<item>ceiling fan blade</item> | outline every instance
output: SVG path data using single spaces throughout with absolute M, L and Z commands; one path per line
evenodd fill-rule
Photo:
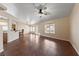
M 46 12 L 46 13 L 43 14 L 45 15 L 51 15 L 51 13 L 50 12 Z
M 44 13 L 44 15 L 48 15 L 48 13 Z

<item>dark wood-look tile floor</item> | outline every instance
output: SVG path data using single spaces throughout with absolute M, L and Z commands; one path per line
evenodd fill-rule
M 8 44 L 6 47 L 5 49 L 4 47 L 4 52 L 0 53 L 3 55 L 8 56 L 77 56 L 78 55 L 70 43 L 66 41 L 60 40 L 55 39 L 42 36 L 31 34 L 30 35 L 26 34 L 23 39 L 18 39 L 9 43 Z

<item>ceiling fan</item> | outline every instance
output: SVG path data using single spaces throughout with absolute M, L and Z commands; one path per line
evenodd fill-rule
M 47 15 L 49 13 L 45 10 L 47 10 L 46 3 L 45 4 L 41 4 L 41 3 L 37 5 L 35 4 L 33 4 L 35 8 L 38 12 L 36 13 L 40 14 L 40 17 L 42 17 L 42 15 Z
M 39 12 L 37 13 L 47 15 L 47 12 L 45 11 L 42 10 L 44 9 L 39 9 Z

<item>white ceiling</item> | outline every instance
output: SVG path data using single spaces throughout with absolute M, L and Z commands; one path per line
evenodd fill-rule
M 33 3 L 15 3 L 14 6 L 15 6 L 17 10 L 16 17 L 20 19 L 21 21 L 26 22 L 27 20 L 31 20 L 33 24 L 34 23 L 35 23 L 39 21 L 50 20 L 51 20 L 63 17 L 68 16 L 69 16 L 71 12 L 74 5 L 75 4 L 69 3 L 47 3 L 46 5 L 47 9 L 46 10 L 48 13 L 48 15 L 46 15 L 41 18 L 36 14 L 35 13 L 36 10 L 35 9 Z M 12 8 L 12 7 L 11 6 L 11 8 Z

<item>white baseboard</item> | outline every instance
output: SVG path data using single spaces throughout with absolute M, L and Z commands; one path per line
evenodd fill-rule
M 70 42 L 71 44 L 73 48 L 74 48 L 78 55 L 79 55 L 79 53 L 75 46 L 74 47 L 74 43 L 73 45 L 71 41 Z
M 57 37 L 53 37 L 45 35 L 40 34 L 40 35 L 52 38 L 56 38 L 56 39 L 65 41 L 69 41 L 70 40 L 58 38 Z
M 0 53 L 4 51 L 4 49 L 0 49 Z
M 77 53 L 79 56 L 79 53 L 75 46 L 72 44 L 73 43 L 68 40 L 64 39 L 64 41 L 66 41 L 70 42 L 70 43 Z M 45 35 L 41 35 L 44 36 L 52 38 L 55 38 L 59 40 L 63 40 L 60 38 L 58 38 Z

